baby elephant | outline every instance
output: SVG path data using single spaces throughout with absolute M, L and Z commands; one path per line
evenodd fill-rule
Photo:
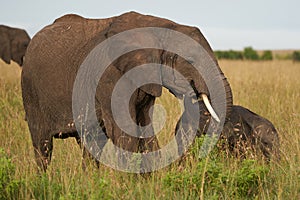
M 225 123 L 221 134 L 219 139 L 223 139 L 225 145 L 221 145 L 223 150 L 226 149 L 224 146 L 228 146 L 229 152 L 233 153 L 239 156 L 243 157 L 252 153 L 252 155 L 261 154 L 268 160 L 272 157 L 279 158 L 279 141 L 278 134 L 273 124 L 268 120 L 245 108 L 241 106 L 234 105 L 231 112 L 230 116 Z M 197 136 L 205 134 L 212 118 L 202 101 L 199 101 L 200 113 L 199 124 L 197 132 Z M 177 134 L 177 130 L 187 130 L 191 123 L 195 123 L 195 119 L 192 119 L 191 113 L 184 112 L 178 122 L 175 131 Z M 180 145 L 180 142 L 177 143 Z
M 228 142 L 229 150 L 238 154 L 242 156 L 248 153 L 248 150 L 253 150 L 255 155 L 255 153 L 262 153 L 267 160 L 270 160 L 271 157 L 279 158 L 279 139 L 278 134 L 273 124 L 268 120 L 251 111 L 246 108 L 239 106 L 233 105 L 232 110 L 230 117 L 225 124 L 223 130 L 221 134 L 221 138 Z

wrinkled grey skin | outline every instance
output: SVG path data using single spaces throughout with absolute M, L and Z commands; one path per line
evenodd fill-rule
M 241 106 L 233 105 L 230 116 L 225 123 L 221 134 L 219 139 L 224 139 L 225 145 L 229 147 L 229 151 L 237 155 L 242 157 L 246 155 L 250 150 L 250 154 L 255 155 L 263 154 L 266 160 L 270 160 L 273 156 L 276 160 L 279 158 L 279 139 L 278 134 L 274 126 L 270 121 L 247 109 Z M 202 101 L 200 101 L 199 104 L 201 112 L 199 120 L 193 119 L 191 113 L 184 112 L 178 122 L 176 126 L 176 130 L 188 130 L 191 123 L 199 123 L 199 129 L 197 132 L 197 136 L 200 136 L 206 133 L 208 126 L 212 119 L 210 114 L 205 107 Z M 189 104 L 192 106 L 194 105 L 189 102 L 185 102 L 186 105 Z
M 11 60 L 15 61 L 17 63 L 21 66 L 23 65 L 23 58 L 25 54 L 28 45 L 30 41 L 30 38 L 26 31 L 22 29 L 7 27 L 9 26 L 0 25 L 0 56 L 5 63 L 10 64 Z
M 34 148 L 38 166 L 45 171 L 49 164 L 53 147 L 53 138 L 60 138 L 75 137 L 80 144 L 80 138 L 74 123 L 72 112 L 72 91 L 77 71 L 83 61 L 90 51 L 101 42 L 114 35 L 130 29 L 145 27 L 158 27 L 167 28 L 181 32 L 189 36 L 202 45 L 217 65 L 213 52 L 208 43 L 198 28 L 180 25 L 166 19 L 130 12 L 119 16 L 105 19 L 86 19 L 77 15 L 67 15 L 58 19 L 52 24 L 44 28 L 35 35 L 28 48 L 22 74 L 22 93 L 24 106 Z M 145 138 L 132 137 L 121 130 L 114 121 L 111 109 L 111 94 L 116 82 L 128 71 L 136 66 L 148 63 L 163 64 L 175 69 L 185 76 L 188 81 L 194 86 L 196 95 L 203 93 L 209 95 L 207 87 L 201 76 L 188 61 L 172 53 L 159 49 L 144 49 L 131 52 L 121 56 L 110 65 L 99 81 L 95 97 L 95 107 L 98 120 L 105 132 L 105 136 L 99 138 L 103 144 L 109 139 L 118 147 L 131 152 L 157 151 L 159 147 L 156 136 Z M 150 110 L 154 103 L 156 97 L 160 97 L 162 90 L 162 85 L 148 84 L 136 90 L 130 99 L 129 108 L 132 119 L 139 125 L 145 126 L 150 123 L 152 114 Z M 220 69 L 217 76 L 222 78 L 226 92 L 226 114 L 229 115 L 232 103 L 231 90 L 229 84 Z M 137 43 L 149 36 L 132 35 Z M 179 97 L 185 95 L 175 88 L 168 88 Z M 134 81 L 130 80 L 124 88 L 133 87 Z M 126 41 L 120 41 L 120 43 L 127 45 Z M 159 38 L 153 42 L 159 42 Z M 172 79 L 176 81 L 176 77 Z

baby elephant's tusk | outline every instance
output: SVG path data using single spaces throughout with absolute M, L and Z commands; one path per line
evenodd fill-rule
M 213 118 L 218 122 L 220 122 L 220 120 L 216 113 L 212 107 L 206 94 L 201 94 L 201 96 L 206 107 L 210 113 Z

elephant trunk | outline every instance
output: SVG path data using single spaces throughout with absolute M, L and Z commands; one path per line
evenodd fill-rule
M 216 104 L 214 105 L 217 106 L 219 108 L 223 106 L 225 107 L 225 119 L 224 124 L 230 116 L 232 107 L 233 105 L 233 101 L 231 88 L 229 83 L 224 75 L 220 69 L 220 73 L 219 76 L 221 76 L 223 84 L 225 95 L 225 102 L 219 102 L 224 105 Z M 220 122 L 221 118 L 222 118 L 221 114 L 217 114 L 216 110 L 218 110 L 216 107 L 212 106 L 212 102 L 217 101 L 216 99 L 212 99 L 214 98 L 218 98 L 218 96 L 214 97 L 210 94 L 209 95 L 210 98 L 207 97 L 209 96 L 205 93 L 200 93 L 199 95 L 200 99 L 205 106 L 207 110 L 215 121 Z
M 220 122 L 221 118 L 225 119 L 229 118 L 231 112 L 231 108 L 233 104 L 231 88 L 226 78 L 218 65 L 217 61 L 213 59 L 205 61 L 209 59 L 205 57 L 201 60 L 198 60 L 193 63 L 192 61 L 190 62 L 179 56 L 168 52 L 164 52 L 162 56 L 162 64 L 170 66 L 169 68 L 162 68 L 162 81 L 163 85 L 167 87 L 175 96 L 181 98 L 185 95 L 197 100 L 200 98 L 203 102 L 213 118 L 218 122 Z
M 233 104 L 233 102 L 232 91 L 229 83 L 223 73 L 222 71 L 221 74 L 223 80 L 223 84 L 225 89 L 226 97 L 226 114 L 225 123 L 227 120 L 230 116 Z

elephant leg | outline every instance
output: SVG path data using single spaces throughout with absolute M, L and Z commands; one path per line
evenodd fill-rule
M 184 155 L 187 150 L 188 150 L 189 144 L 192 141 L 194 141 L 194 138 L 190 138 L 193 136 L 192 131 L 196 131 L 192 126 L 191 124 L 187 122 L 185 117 L 184 114 L 183 115 L 179 120 L 176 126 L 175 131 L 175 137 L 177 145 L 178 153 L 180 156 Z
M 35 158 L 38 166 L 41 170 L 45 171 L 50 163 L 51 159 L 52 152 L 53 146 L 53 139 L 51 134 L 50 136 L 50 131 L 49 127 L 52 122 L 44 119 L 48 119 L 47 118 L 42 110 L 39 105 L 38 96 L 36 92 L 35 86 L 32 81 L 30 81 L 26 76 L 22 76 L 22 95 L 24 107 L 26 115 L 26 119 L 31 135 L 32 142 L 34 149 Z
M 175 137 L 177 144 L 178 151 L 178 155 L 184 155 L 188 149 L 190 144 L 194 142 L 196 136 L 201 136 L 207 124 L 204 118 L 204 116 L 198 116 L 200 118 L 196 118 L 194 117 L 198 115 L 192 112 L 199 112 L 197 107 L 190 102 L 187 102 L 185 99 L 184 102 L 185 110 L 177 123 L 175 130 Z M 200 114 L 201 115 L 202 111 Z
M 140 133 L 141 137 L 139 140 L 139 152 L 142 152 L 144 156 L 142 157 L 141 168 L 141 173 L 144 173 L 152 171 L 152 169 L 157 163 L 161 157 L 159 151 L 157 151 L 161 148 L 159 146 L 159 142 L 154 132 L 153 126 L 151 124 L 151 118 L 149 117 L 153 116 L 153 109 L 151 109 L 154 104 L 156 98 L 150 95 L 147 95 L 143 100 L 143 106 L 141 106 L 137 107 L 138 114 L 136 120 L 137 118 L 137 124 L 143 127 L 148 126 L 147 135 L 148 137 L 143 138 L 142 136 L 144 135 L 142 132 Z M 154 157 L 152 156 L 151 158 L 146 155 L 150 152 L 154 152 Z M 151 133 L 151 136 L 149 136 L 149 133 Z
M 92 156 L 90 152 L 88 150 L 83 144 L 80 136 L 78 135 L 76 136 L 75 137 L 76 141 L 82 150 L 82 168 L 85 172 L 87 167 L 87 166 L 92 165 L 98 168 L 100 167 L 100 162 Z
M 87 167 L 87 166 L 91 165 L 96 167 L 97 168 L 101 167 L 100 166 L 100 162 L 92 156 L 88 150 L 84 147 L 83 146 L 82 153 L 82 169 L 85 171 Z
M 39 168 L 45 172 L 47 168 L 50 163 L 52 154 L 53 146 L 53 137 L 45 134 L 40 134 L 43 136 L 39 137 L 36 137 L 36 134 L 32 134 L 32 139 L 34 150 L 36 161 Z
M 41 116 L 37 114 L 39 112 L 30 112 L 30 115 L 28 122 L 29 127 L 31 135 L 32 142 L 34 149 L 35 158 L 38 166 L 41 170 L 45 172 L 47 168 L 50 163 L 52 154 L 53 146 L 53 137 L 50 133 L 50 128 L 46 125 L 50 124 L 45 120 L 44 116 Z M 31 121 L 30 119 L 37 119 L 40 121 Z
M 142 103 L 139 102 L 139 104 L 136 109 L 137 111 L 137 116 L 136 118 L 137 124 L 143 127 L 148 125 L 151 124 L 151 120 L 150 116 L 153 116 L 153 109 L 151 109 L 154 104 L 155 100 L 155 96 L 147 95 L 142 99 Z M 153 126 L 151 125 L 150 125 L 147 131 L 149 136 L 149 133 L 153 133 L 152 136 L 145 138 L 141 138 L 139 142 L 139 151 L 142 152 L 146 152 L 159 150 L 159 145 L 158 140 L 154 132 Z M 140 133 L 141 136 L 143 136 L 143 133 Z M 139 92 L 142 93 L 142 92 L 143 91 Z

